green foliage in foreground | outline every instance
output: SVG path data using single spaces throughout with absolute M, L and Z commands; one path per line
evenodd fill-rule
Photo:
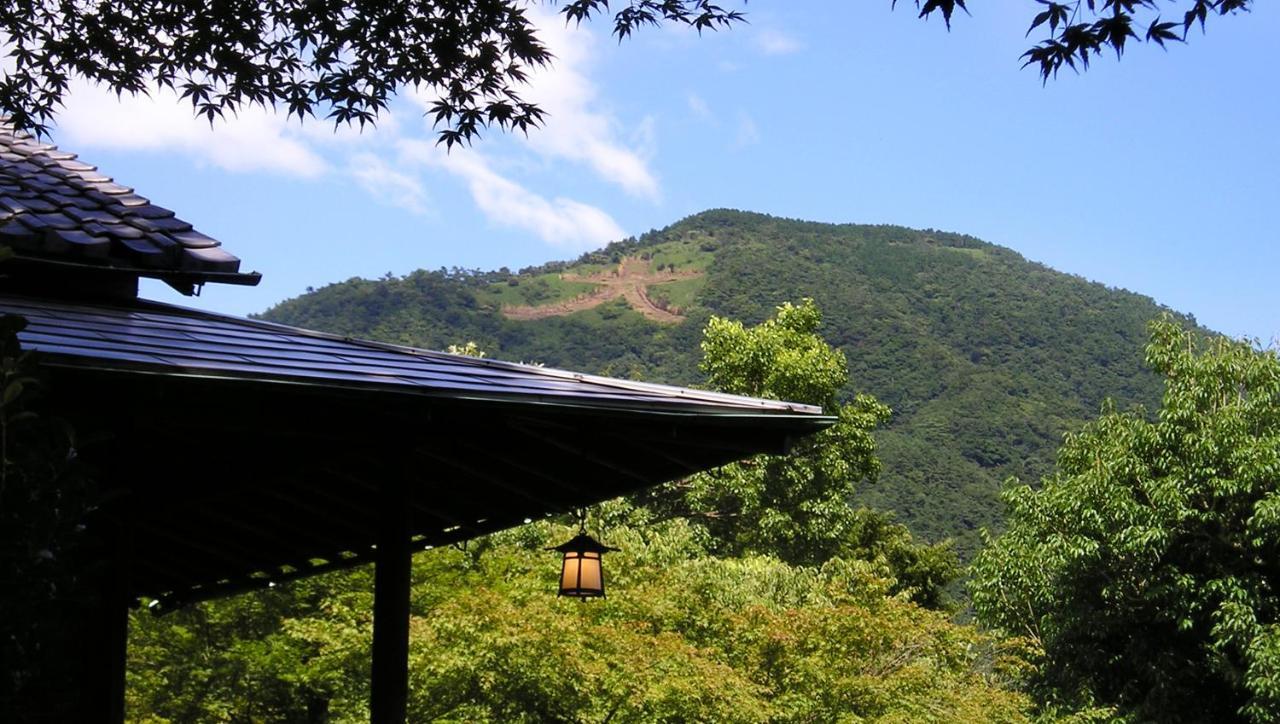
M 1044 656 L 1036 693 L 1047 708 L 1105 707 L 1124 720 L 1174 722 L 1235 721 L 1271 722 L 1280 718 L 1280 443 L 1280 359 L 1274 351 L 1258 351 L 1248 344 L 1215 339 L 1199 350 L 1195 338 L 1168 319 L 1152 325 L 1146 361 L 1166 379 L 1166 391 L 1156 420 L 1106 407 L 1098 419 L 1065 440 L 1056 469 L 1039 490 L 1017 485 L 1004 494 L 1010 508 L 1008 530 L 977 557 L 971 590 L 979 620 L 1032 640 Z
M 715 721 L 738 722 L 1022 720 L 1028 701 L 1009 687 L 1019 661 L 998 652 L 996 643 L 970 627 L 956 625 L 941 611 L 943 586 L 957 573 L 955 558 L 946 546 L 917 546 L 905 529 L 877 512 L 852 510 L 847 499 L 854 485 L 876 469 L 870 430 L 888 411 L 869 397 L 840 407 L 835 394 L 847 381 L 844 357 L 815 334 L 821 317 L 812 303 L 781 307 L 774 318 L 754 328 L 714 318 L 706 329 L 704 369 L 720 389 L 805 399 L 840 414 L 840 422 L 787 457 L 763 456 L 673 485 L 633 502 L 615 501 L 596 509 L 597 527 L 623 552 L 609 556 L 611 598 L 587 605 L 553 598 L 557 560 L 544 549 L 572 533 L 545 521 L 474 542 L 468 550 L 436 550 L 416 557 L 412 598 L 410 716 L 412 721 Z M 135 718 L 156 721 L 360 721 L 365 715 L 371 623 L 370 575 L 365 570 L 292 584 L 284 589 L 194 607 L 163 619 L 134 617 L 129 706 Z M 479 346 L 469 342 L 450 351 L 478 356 Z
M 819 568 L 792 566 L 767 556 L 721 559 L 707 555 L 695 530 L 682 520 L 639 529 L 620 525 L 602 530 L 604 539 L 623 550 L 606 558 L 611 597 L 586 604 L 554 597 L 558 558 L 542 548 L 573 535 L 567 527 L 542 522 L 473 543 L 468 550 L 440 549 L 415 556 L 411 623 L 410 721 L 603 722 L 1024 721 L 1029 701 L 1009 687 L 1019 663 L 979 632 L 889 593 L 892 584 L 873 563 L 835 559 Z M 148 722 L 263 721 L 365 721 L 371 630 L 371 571 L 360 570 L 194 607 L 160 618 L 136 613 L 131 633 L 129 717 Z M 615 504 L 611 519 L 627 516 L 625 506 Z

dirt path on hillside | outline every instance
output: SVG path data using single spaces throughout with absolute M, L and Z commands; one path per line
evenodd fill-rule
M 634 309 L 650 320 L 665 323 L 678 323 L 686 317 L 662 308 L 649 297 L 646 291 L 647 286 L 703 276 L 700 271 L 665 271 L 655 272 L 650 269 L 650 261 L 636 257 L 625 257 L 616 269 L 590 275 L 564 274 L 561 278 L 566 281 L 594 283 L 597 288 L 566 301 L 534 306 L 520 305 L 503 306 L 502 312 L 507 318 L 517 320 L 531 320 L 566 315 L 592 308 L 621 297 Z

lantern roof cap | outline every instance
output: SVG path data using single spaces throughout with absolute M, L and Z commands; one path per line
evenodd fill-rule
M 574 552 L 590 552 L 601 553 L 619 551 L 620 549 L 602 544 L 594 538 L 584 532 L 581 532 L 570 540 L 558 546 L 552 547 L 547 549 L 563 553 Z

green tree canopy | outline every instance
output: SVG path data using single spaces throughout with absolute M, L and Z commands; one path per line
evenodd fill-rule
M 1162 407 L 1153 421 L 1140 412 L 1120 412 L 1107 405 L 1095 422 L 1065 440 L 1055 473 L 1038 489 L 1023 485 L 1008 489 L 1008 530 L 979 555 L 973 567 L 972 597 L 979 620 L 1030 639 L 1044 652 L 1038 695 L 1047 707 L 1104 706 L 1131 721 L 1275 721 L 1280 714 L 1280 440 L 1280 356 L 1244 343 L 1215 338 L 1201 349 L 1194 336 L 1167 319 L 1153 324 L 1146 361 L 1167 379 Z
M 485 127 L 526 130 L 541 121 L 544 112 L 518 95 L 529 71 L 552 59 L 525 13 L 527 0 L 399 0 L 371 3 L 348 0 L 231 0 L 213 3 L 179 0 L 86 3 L 33 0 L 0 6 L 0 50 L 7 59 L 0 87 L 0 113 L 20 128 L 44 133 L 74 78 L 83 78 L 121 93 L 143 93 L 163 87 L 177 88 L 199 114 L 211 119 L 251 105 L 279 105 L 300 119 L 320 112 L 339 123 L 372 123 L 401 88 L 421 88 L 437 97 L 428 113 L 440 126 L 440 139 L 448 145 L 471 140 Z M 1252 0 L 1063 0 L 1036 0 L 1031 29 L 1046 28 L 1049 36 L 1023 56 L 1047 78 L 1065 67 L 1082 69 L 1106 47 L 1121 55 L 1129 42 L 1181 41 L 1195 24 L 1248 9 Z M 559 9 L 568 23 L 612 12 L 613 33 L 621 40 L 643 26 L 675 23 L 701 30 L 724 27 L 742 19 L 742 12 L 705 0 L 632 0 L 613 11 L 606 0 L 564 0 Z M 949 28 L 956 8 L 967 11 L 966 0 L 915 0 L 922 18 L 941 13 Z M 1164 22 L 1161 8 L 1183 16 Z
M 1094 57 L 1109 49 L 1120 59 L 1129 43 L 1154 43 L 1164 48 L 1166 42 L 1184 42 L 1190 30 L 1198 24 L 1203 31 L 1209 18 L 1225 16 L 1248 11 L 1252 0 L 1106 0 L 1035 0 L 1035 11 L 1027 35 L 1039 30 L 1045 33 L 1044 39 L 1023 54 L 1027 66 L 1035 66 L 1046 81 L 1065 67 L 1079 71 L 1087 68 Z M 968 12 L 966 0 L 915 0 L 921 18 L 940 13 L 949 29 L 956 8 Z M 1164 11 L 1170 11 L 1175 20 L 1165 20 Z
M 798 306 L 788 303 L 778 308 L 774 317 L 751 329 L 735 321 L 712 316 L 704 331 L 702 368 L 712 387 L 720 391 L 818 405 L 839 420 L 830 428 L 798 442 L 790 455 L 757 457 L 685 479 L 659 492 L 655 505 L 673 515 L 692 517 L 703 524 L 721 553 L 738 554 L 748 551 L 771 554 L 792 562 L 816 564 L 835 555 L 853 527 L 853 509 L 849 501 L 856 484 L 879 473 L 872 430 L 889 417 L 890 410 L 868 395 L 858 396 L 851 404 L 839 405 L 835 394 L 849 381 L 844 353 L 831 347 L 816 333 L 822 316 L 810 299 Z
M 440 139 L 449 145 L 472 138 L 485 126 L 524 130 L 539 123 L 543 112 L 516 92 L 531 70 L 549 63 L 552 55 L 537 37 L 523 0 L 394 0 L 390 2 L 355 2 L 351 0 L 288 0 L 266 3 L 250 0 L 218 2 L 155 0 L 80 3 L 39 0 L 5 4 L 0 10 L 0 47 L 9 60 L 0 83 L 0 112 L 18 127 L 44 132 L 74 78 L 85 78 L 119 93 L 144 93 L 160 87 L 177 88 L 199 114 L 212 119 L 248 105 L 280 105 L 301 119 L 320 110 L 338 123 L 372 123 L 398 90 L 417 87 L 436 96 L 429 113 L 442 126 Z M 635 0 L 613 13 L 614 31 L 621 38 L 641 27 L 669 22 L 705 29 L 720 27 L 739 18 L 739 12 L 720 8 L 708 0 Z M 560 9 L 567 21 L 577 23 L 608 10 L 605 0 L 567 0 Z
M 774 556 L 797 565 L 821 565 L 837 556 L 879 562 L 882 573 L 895 579 L 895 591 L 907 591 L 918 601 L 935 607 L 943 603 L 943 588 L 958 572 L 951 545 L 918 546 L 904 527 L 892 522 L 885 514 L 855 507 L 851 498 L 859 484 L 876 476 L 880 470 L 872 430 L 887 419 L 891 410 L 868 395 L 856 395 L 851 403 L 841 404 L 836 396 L 849 381 L 846 357 L 818 334 L 822 315 L 811 298 L 797 306 L 787 303 L 777 308 L 774 316 L 753 327 L 713 315 L 703 331 L 701 368 L 712 387 L 720 391 L 819 405 L 838 420 L 831 428 L 797 442 L 790 454 L 781 456 L 764 455 L 689 477 L 660 489 L 647 499 L 648 506 L 662 516 L 688 517 L 704 532 L 713 551 L 727 555 L 759 554 Z
M 623 550 L 606 558 L 610 597 L 587 604 L 554 597 L 557 560 L 543 548 L 572 535 L 572 528 L 542 522 L 473 542 L 465 551 L 447 547 L 414 556 L 411 624 L 409 720 L 487 722 L 605 722 L 1025 721 L 1029 701 L 1008 685 L 1013 674 L 997 641 L 888 592 L 889 584 L 866 563 L 835 560 L 820 568 L 790 566 L 771 557 L 720 558 L 708 556 L 694 528 L 679 520 L 639 528 L 612 526 L 603 535 Z M 366 721 L 371 592 L 370 572 L 359 569 L 222 601 L 207 602 L 160 618 L 136 613 L 131 634 L 128 707 L 131 719 L 150 722 L 309 721 Z

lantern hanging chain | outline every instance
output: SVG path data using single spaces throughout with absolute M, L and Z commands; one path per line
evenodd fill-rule
M 576 509 L 574 512 L 577 519 L 580 534 L 586 534 L 587 514 L 587 510 L 584 506 Z

